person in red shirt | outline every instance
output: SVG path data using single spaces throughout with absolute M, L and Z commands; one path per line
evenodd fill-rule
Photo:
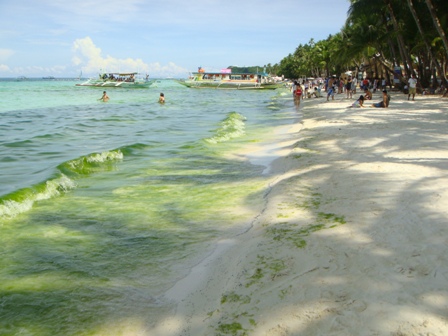
M 293 87 L 293 95 L 295 104 L 298 105 L 300 104 L 300 101 L 302 97 L 303 91 L 301 85 L 296 81 L 295 80 Z
M 368 78 L 365 78 L 363 81 L 363 87 L 364 89 L 368 89 L 369 87 L 370 82 Z

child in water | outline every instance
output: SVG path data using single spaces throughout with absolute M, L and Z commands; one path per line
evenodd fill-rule
M 109 96 L 108 98 L 106 91 L 103 91 L 103 95 L 102 96 L 99 100 L 103 100 L 101 101 L 106 102 L 109 100 Z
M 159 100 L 158 102 L 161 104 L 164 104 L 165 102 L 165 98 L 163 93 L 160 93 Z

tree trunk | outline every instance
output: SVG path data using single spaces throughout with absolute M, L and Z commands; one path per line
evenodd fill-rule
M 448 57 L 448 41 L 444 31 L 436 14 L 436 12 L 433 5 L 431 0 L 426 0 L 426 3 L 432 18 L 434 25 L 436 28 L 441 38 L 445 48 Z
M 407 0 L 409 8 L 416 23 L 419 31 L 421 35 L 423 41 L 431 58 L 431 61 L 435 66 L 445 85 L 446 86 L 447 85 L 447 81 L 445 75 L 445 74 L 437 61 L 437 59 L 434 54 L 429 43 L 425 37 L 421 24 L 416 11 L 413 4 L 412 0 Z
M 414 72 L 413 67 L 412 69 L 413 64 L 412 60 L 406 47 L 403 36 L 400 31 L 399 27 L 398 22 L 395 16 L 392 5 L 390 0 L 384 0 L 385 3 L 391 16 L 391 19 L 395 30 L 397 34 L 397 37 L 398 43 L 402 53 L 403 53 L 402 57 L 404 57 L 405 65 L 405 70 L 408 77 Z

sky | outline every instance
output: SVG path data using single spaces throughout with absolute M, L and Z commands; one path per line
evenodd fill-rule
M 83 77 L 95 76 L 102 71 L 111 72 L 126 72 L 137 71 L 155 78 L 174 77 L 187 77 L 189 72 L 197 70 L 200 65 L 207 71 L 217 70 L 231 66 L 248 66 L 276 64 L 289 54 L 294 52 L 298 45 L 308 43 L 312 38 L 316 41 L 326 39 L 329 35 L 338 33 L 346 20 L 349 0 L 161 0 L 0 0 L 0 77 L 77 77 L 82 73 Z

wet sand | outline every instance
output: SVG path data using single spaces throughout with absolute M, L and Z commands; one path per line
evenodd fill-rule
M 407 96 L 395 92 L 392 96 L 390 108 L 348 108 L 352 101 L 340 98 L 329 102 L 303 101 L 300 108 L 303 120 L 285 130 L 275 148 L 269 146 L 263 160 L 263 151 L 255 148 L 248 149 L 248 157 L 263 163 L 276 156 L 266 172 L 267 186 L 265 207 L 253 224 L 252 229 L 232 239 L 218 243 L 216 251 L 193 269 L 191 273 L 168 292 L 164 299 L 177 302 L 177 308 L 147 334 L 154 335 L 377 335 L 448 335 L 448 117 L 448 100 L 435 96 L 418 96 L 415 101 L 407 101 Z M 373 102 L 380 101 L 380 93 L 375 93 Z

